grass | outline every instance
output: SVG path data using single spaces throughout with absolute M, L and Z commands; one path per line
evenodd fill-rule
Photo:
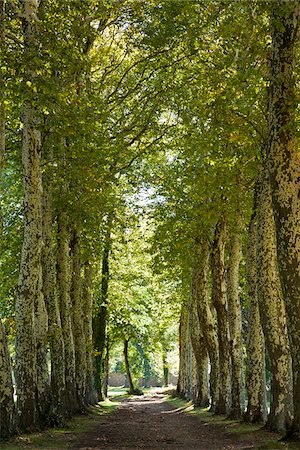
M 203 422 L 225 428 L 227 433 L 232 434 L 232 438 L 244 439 L 253 442 L 253 449 L 260 450 L 293 450 L 300 449 L 300 445 L 299 442 L 285 442 L 279 440 L 281 436 L 279 434 L 270 432 L 263 429 L 261 425 L 257 424 L 250 424 L 228 419 L 224 416 L 218 415 L 208 411 L 208 408 L 204 408 L 194 407 L 192 403 L 178 398 L 178 397 L 169 396 L 167 401 L 177 409 L 189 414 L 195 415 Z
M 1 450 L 19 450 L 26 449 L 30 450 L 51 449 L 61 450 L 74 448 L 74 443 L 78 441 L 83 433 L 87 433 L 95 428 L 99 417 L 111 413 L 116 409 L 120 402 L 115 401 L 106 400 L 88 408 L 87 413 L 83 415 L 79 415 L 70 420 L 67 426 L 62 428 L 55 428 L 40 432 L 29 434 L 24 434 L 5 444 L 4 443 L 0 444 Z

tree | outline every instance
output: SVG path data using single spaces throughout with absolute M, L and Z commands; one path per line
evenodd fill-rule
M 295 112 L 295 81 L 294 74 L 296 59 L 296 43 L 300 11 L 299 2 L 276 1 L 273 5 L 271 16 L 272 44 L 270 60 L 270 73 L 268 107 L 268 130 L 269 136 L 267 150 L 267 161 L 272 189 L 272 197 L 276 227 L 278 262 L 279 270 L 286 306 L 293 367 L 294 420 L 293 429 L 298 434 L 300 430 L 300 358 L 299 354 L 300 340 L 299 336 L 300 320 L 299 312 L 300 308 L 300 287 L 299 270 L 300 262 L 299 249 L 296 243 L 299 242 L 299 230 L 300 210 L 298 194 L 299 188 L 300 167 L 297 143 L 294 130 Z
M 24 190 L 24 236 L 16 306 L 16 366 L 18 425 L 23 430 L 28 430 L 38 426 L 44 415 L 39 400 L 45 401 L 44 394 L 48 382 L 45 378 L 44 373 L 47 369 L 44 356 L 46 343 L 43 337 L 47 323 L 47 318 L 41 288 L 41 257 L 42 241 L 41 218 L 41 201 L 42 187 L 40 162 L 41 142 L 40 132 L 37 128 L 37 113 L 33 100 L 34 95 L 30 94 L 24 105 L 23 116 L 23 146 L 22 151 Z M 26 63 L 26 81 L 29 86 L 34 82 L 36 67 L 34 62 L 38 46 L 37 24 L 38 16 L 38 3 L 26 0 L 23 8 L 24 56 Z M 37 358 L 39 353 L 42 359 L 39 369 L 44 374 L 38 379 Z M 37 313 L 38 329 L 35 323 L 36 311 Z M 35 397 L 37 392 L 42 398 Z

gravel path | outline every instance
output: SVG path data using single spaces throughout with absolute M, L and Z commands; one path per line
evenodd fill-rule
M 118 449 L 123 450 L 143 449 L 162 450 L 213 450 L 218 449 L 235 450 L 245 450 L 254 448 L 251 442 L 234 435 L 228 433 L 225 426 L 209 424 L 202 422 L 196 417 L 188 414 L 166 402 L 164 394 L 154 394 L 124 400 L 115 412 L 109 415 L 99 417 L 99 423 L 92 433 L 85 434 L 75 448 L 82 450 Z

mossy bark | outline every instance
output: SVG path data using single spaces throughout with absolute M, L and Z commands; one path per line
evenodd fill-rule
M 272 189 L 272 196 L 277 236 L 277 248 L 279 272 L 286 306 L 293 368 L 293 385 L 294 415 L 293 430 L 300 435 L 300 292 L 300 213 L 299 190 L 300 171 L 299 148 L 296 137 L 295 110 L 297 106 L 295 72 L 295 68 L 297 60 L 296 50 L 298 46 L 296 42 L 299 28 L 300 6 L 298 1 L 277 0 L 272 3 L 271 29 L 272 33 L 272 46 L 270 58 L 269 97 L 268 123 L 269 139 L 267 150 L 268 166 Z
M 230 242 L 230 250 L 227 273 L 227 298 L 228 308 L 229 328 L 230 342 L 231 364 L 231 401 L 229 417 L 233 419 L 241 419 L 244 413 L 244 370 L 242 332 L 242 328 L 241 307 L 239 293 L 239 269 L 241 258 L 241 236 L 242 222 L 240 216 L 237 220 L 236 227 L 231 233 Z
M 271 374 L 271 397 L 272 397 L 268 422 L 268 427 L 273 430 L 282 431 L 291 426 L 292 413 L 290 391 L 291 384 L 290 373 L 290 355 L 288 339 L 285 306 L 282 295 L 280 283 L 278 275 L 275 227 L 274 218 L 272 208 L 271 190 L 267 172 L 264 168 L 259 183 L 257 203 L 257 284 L 260 314 L 265 337 L 267 350 L 270 358 Z
M 249 423 L 261 423 L 265 422 L 267 417 L 266 398 L 265 354 L 264 339 L 259 310 L 257 288 L 256 253 L 256 242 L 257 238 L 256 221 L 256 216 L 254 213 L 251 218 L 249 226 L 246 267 L 249 305 L 248 310 L 247 357 L 247 368 L 246 385 L 248 396 L 248 402 L 245 417 L 245 421 Z
M 227 237 L 226 225 L 225 220 L 221 217 L 216 226 L 214 240 L 212 246 L 211 258 L 212 274 L 212 298 L 217 314 L 218 330 L 218 334 L 220 378 L 220 392 L 217 412 L 221 414 L 227 414 L 229 411 L 230 387 L 230 360 L 229 337 L 228 312 L 226 292 L 225 263 L 225 245 Z

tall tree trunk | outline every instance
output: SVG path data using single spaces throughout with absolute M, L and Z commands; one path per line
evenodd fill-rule
M 109 258 L 111 246 L 111 217 L 109 214 L 108 221 L 108 228 L 106 236 L 102 260 L 102 271 L 101 294 L 101 298 L 100 305 L 95 305 L 95 316 L 93 322 L 93 332 L 94 348 L 96 352 L 95 361 L 95 386 L 100 400 L 103 400 L 102 385 L 102 367 L 103 357 L 106 341 L 106 332 L 107 310 L 108 289 L 109 279 Z
M 97 401 L 97 394 L 95 389 L 94 376 L 93 340 L 92 319 L 93 311 L 92 281 L 93 277 L 93 267 L 90 262 L 86 261 L 84 265 L 84 272 L 83 295 L 83 311 L 84 317 L 83 321 L 84 331 L 86 350 L 86 385 L 85 389 L 86 403 L 89 404 L 95 404 Z
M 270 62 L 269 107 L 268 115 L 269 123 L 269 139 L 267 151 L 269 172 L 272 189 L 272 196 L 277 236 L 277 248 L 279 272 L 286 305 L 293 369 L 294 431 L 300 434 L 300 300 L 300 254 L 299 250 L 300 234 L 300 204 L 299 200 L 300 176 L 300 166 L 298 145 L 295 136 L 295 110 L 297 103 L 295 92 L 295 80 L 294 73 L 296 61 L 296 40 L 298 31 L 300 12 L 300 5 L 298 1 L 278 0 L 272 3 L 273 11 L 271 19 L 272 35 L 272 50 Z
M 40 140 L 34 126 L 32 111 L 28 108 L 24 111 L 23 136 L 24 206 L 24 236 L 18 286 L 18 293 L 16 303 L 16 371 L 18 422 L 20 429 L 29 429 L 36 427 L 38 420 L 36 399 L 37 379 L 36 354 L 36 345 L 34 323 L 34 307 L 38 289 L 40 270 L 40 260 L 42 243 L 40 226 L 41 220 L 40 204 L 41 188 L 40 163 Z
M 35 308 L 34 321 L 36 348 L 37 378 L 37 404 L 39 416 L 39 421 L 42 426 L 47 426 L 50 412 L 50 377 L 48 369 L 48 318 L 42 290 L 42 284 L 43 280 L 42 275 L 42 267 L 40 264 L 40 268 L 35 301 Z
M 188 308 L 184 303 L 181 308 L 180 320 L 179 327 L 179 370 L 177 386 L 177 392 L 180 397 L 184 398 L 185 388 L 185 375 L 186 371 L 185 362 L 186 362 L 185 355 L 185 347 L 187 330 L 187 326 Z
M 42 251 L 43 285 L 43 294 L 48 316 L 48 336 L 50 349 L 51 363 L 51 404 L 52 402 L 51 420 L 55 423 L 60 423 L 66 407 L 64 403 L 65 383 L 65 353 L 57 291 L 56 276 L 54 254 L 53 246 L 52 229 L 52 170 L 49 164 L 53 157 L 51 147 L 48 154 L 44 154 L 44 158 L 48 163 L 43 175 L 43 199 L 42 203 L 43 223 L 43 239 L 44 243 Z
M 69 249 L 69 241 L 68 222 L 66 213 L 62 212 L 58 217 L 58 226 L 57 237 L 58 241 L 57 256 L 57 282 L 61 320 L 63 334 L 65 358 L 65 403 L 69 413 L 72 413 L 78 410 L 78 404 L 76 396 L 75 371 L 75 356 L 74 341 L 71 318 L 72 318 L 71 310 L 70 289 L 70 282 L 71 276 L 70 272 Z
M 123 350 L 126 373 L 129 387 L 129 392 L 130 394 L 134 394 L 135 392 L 135 390 L 132 379 L 130 368 L 128 356 L 128 351 L 129 339 L 124 339 L 124 352 Z
M 204 338 L 203 333 L 201 329 L 198 314 L 197 303 L 197 299 L 194 292 L 194 287 L 192 284 L 191 289 L 191 299 L 190 308 L 189 312 L 191 317 L 191 341 L 196 361 L 197 379 L 197 389 L 195 402 L 197 406 L 207 407 L 209 404 L 209 391 L 207 371 L 208 371 L 208 356 Z
M 184 304 L 182 307 L 180 322 L 180 359 L 179 376 L 177 390 L 180 396 L 186 399 L 195 401 L 196 395 L 197 374 L 196 373 L 196 363 L 192 347 L 191 338 L 191 317 L 190 312 L 188 307 Z
M 107 339 L 106 338 L 105 355 L 103 367 L 103 392 L 104 398 L 108 398 L 108 394 L 109 374 L 109 361 L 110 351 L 109 340 Z
M 167 351 L 163 349 L 162 354 L 163 373 L 163 380 L 164 386 L 166 386 L 167 387 L 169 383 L 169 367 L 167 357 Z
M 77 394 L 77 400 L 80 408 L 83 408 L 85 404 L 86 369 L 86 345 L 84 331 L 82 300 L 81 271 L 81 261 L 80 238 L 77 231 L 73 231 L 70 244 L 72 260 L 71 294 L 72 315 L 73 321 L 73 330 L 75 354 L 75 378 Z
M 195 241 L 194 252 L 193 282 L 200 326 L 203 333 L 204 342 L 208 352 L 211 366 L 210 377 L 211 399 L 211 409 L 217 413 L 220 413 L 219 400 L 220 387 L 219 366 L 219 347 L 216 326 L 209 300 L 208 282 L 209 262 L 209 256 L 210 250 L 208 240 L 204 239 Z
M 267 414 L 266 401 L 265 355 L 264 338 L 261 323 L 258 303 L 256 265 L 256 242 L 257 238 L 256 221 L 256 217 L 254 213 L 250 219 L 249 229 L 247 255 L 246 271 L 247 275 L 248 295 L 249 302 L 248 319 L 247 359 L 247 379 L 246 383 L 248 396 L 247 410 L 245 416 L 245 421 L 251 423 L 262 423 L 266 421 Z
M 242 327 L 241 308 L 239 294 L 239 269 L 241 258 L 241 219 L 238 217 L 236 228 L 232 233 L 230 241 L 230 251 L 227 274 L 227 294 L 230 340 L 231 361 L 232 365 L 231 372 L 231 397 L 230 418 L 237 419 L 241 419 L 244 412 L 244 379 L 243 356 Z
M 0 438 L 6 438 L 10 436 L 14 433 L 15 429 L 14 422 L 14 409 L 13 392 L 12 375 L 9 350 L 4 327 L 0 319 Z
M 42 189 L 40 165 L 40 133 L 37 129 L 35 113 L 32 100 L 26 100 L 23 112 L 23 129 L 22 152 L 24 197 L 24 235 L 18 285 L 18 291 L 16 303 L 16 373 L 17 395 L 18 427 L 23 430 L 28 430 L 34 428 L 38 425 L 37 392 L 37 372 L 36 335 L 34 325 L 34 310 L 36 298 L 39 294 L 39 281 L 41 265 L 42 234 L 41 225 L 41 199 Z M 28 0 L 24 0 L 23 28 L 24 32 L 24 54 L 27 66 L 26 73 L 27 79 L 32 80 L 34 75 L 30 62 L 37 52 L 36 37 L 36 22 L 39 3 Z
M 211 257 L 212 273 L 212 293 L 213 303 L 216 309 L 217 314 L 218 330 L 220 375 L 220 395 L 218 405 L 218 413 L 223 414 L 227 414 L 229 410 L 230 380 L 230 359 L 229 340 L 228 317 L 226 291 L 225 266 L 224 256 L 225 250 L 225 245 L 227 237 L 226 225 L 224 220 L 222 217 L 216 225 L 214 241 L 213 241 Z
M 282 296 L 280 284 L 277 270 L 275 226 L 272 208 L 272 203 L 270 186 L 267 172 L 264 170 L 260 179 L 257 206 L 257 282 L 260 314 L 270 361 L 271 371 L 271 394 L 272 398 L 268 423 L 269 429 L 281 431 L 290 426 L 291 422 L 291 408 L 289 390 L 291 385 L 290 372 L 290 356 L 287 331 L 285 305 Z
M 0 436 L 4 438 L 11 436 L 15 432 L 14 421 L 14 410 L 13 391 L 12 374 L 11 369 L 9 349 L 4 327 L 0 318 Z M 2 186 L 2 175 L 4 162 L 5 148 L 5 119 L 4 88 L 2 74 L 0 74 L 0 182 Z M 5 11 L 5 0 L 0 0 L 0 47 L 1 55 L 3 57 L 5 41 L 5 29 L 4 25 Z M 0 239 L 2 239 L 2 210 L 0 210 Z

